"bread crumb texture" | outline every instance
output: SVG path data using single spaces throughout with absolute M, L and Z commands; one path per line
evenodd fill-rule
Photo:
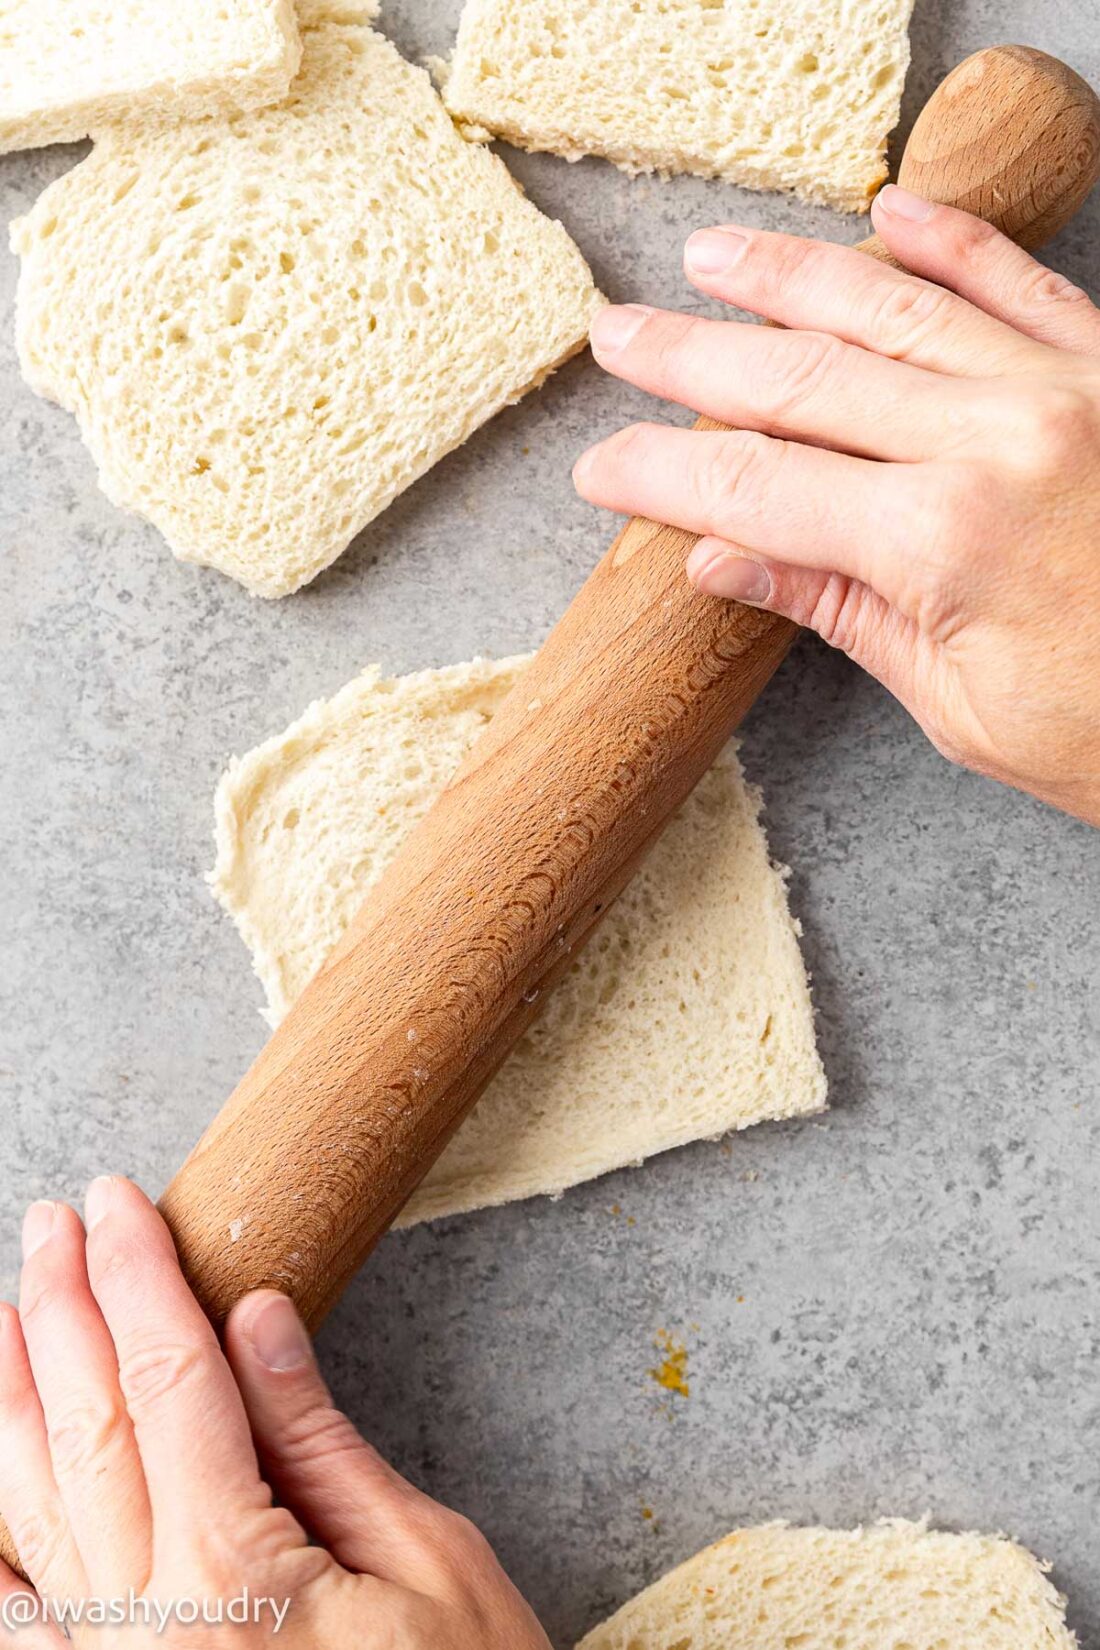
M 640 1594 L 584 1638 L 577 1650 L 837 1650 L 1073 1650 L 1077 1640 L 1064 1622 L 1064 1603 L 1039 1563 L 1024 1549 L 1002 1538 L 928 1531 L 926 1525 L 894 1520 L 851 1531 L 769 1525 L 739 1530 L 695 1556 Z
M 79 140 L 120 117 L 165 120 L 237 113 L 284 98 L 301 59 L 299 34 L 293 0 L 67 0 L 4 0 L 0 8 L 0 152 Z
M 604 156 L 629 172 L 694 173 L 757 189 L 793 191 L 808 201 L 862 213 L 885 176 L 886 141 L 897 120 L 908 61 L 908 0 L 652 0 L 467 0 L 444 96 L 455 117 L 527 149 L 554 151 L 573 161 L 586 153 Z
M 415 478 L 583 345 L 598 298 L 585 262 L 563 228 L 524 199 L 501 161 L 460 137 L 426 75 L 368 26 L 329 19 L 363 9 L 314 0 L 300 74 L 282 103 L 247 115 L 167 126 L 113 127 L 101 134 L 90 157 L 47 189 L 30 213 L 13 226 L 13 245 L 22 260 L 17 299 L 17 337 L 22 371 L 32 387 L 75 413 L 110 498 L 156 523 L 179 558 L 220 568 L 256 594 L 280 597 L 314 577 Z
M 732 752 L 719 761 L 684 805 L 403 1212 L 402 1225 L 538 1194 L 548 1194 L 694 1139 L 719 1135 L 767 1119 L 820 1111 L 826 1099 L 808 988 L 781 872 L 771 865 L 758 816 L 761 798 L 746 785 Z M 266 992 L 269 1019 L 276 1024 L 337 944 L 365 895 L 454 772 L 524 668 L 525 658 L 480 661 L 385 681 L 371 668 L 329 701 L 316 703 L 286 732 L 233 763 L 217 787 L 214 892 L 239 927 Z

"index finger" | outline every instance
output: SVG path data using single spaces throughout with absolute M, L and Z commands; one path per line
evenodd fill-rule
M 900 363 L 841 342 L 834 335 L 691 317 L 638 305 L 607 306 L 594 319 L 591 336 L 592 351 L 603 368 L 653 393 L 678 402 L 729 425 L 820 444 L 862 456 L 890 460 L 917 460 L 936 456 L 978 423 L 982 410 L 971 384 Z
M 685 245 L 685 270 L 694 284 L 711 295 L 789 327 L 816 329 L 888 357 L 938 372 L 965 377 L 983 377 L 1023 370 L 1033 364 L 1038 347 L 1012 328 L 945 289 L 883 263 L 853 248 L 732 226 L 696 232 Z
M 135 1185 L 119 1177 L 105 1177 L 92 1183 L 86 1203 L 88 1277 L 118 1354 L 120 1388 L 131 1418 L 149 1492 L 156 1549 L 163 1543 L 188 1547 L 196 1535 L 233 1517 L 235 1509 L 255 1504 L 260 1474 L 243 1402 L 214 1331 L 183 1277 L 168 1228 L 154 1206 Z

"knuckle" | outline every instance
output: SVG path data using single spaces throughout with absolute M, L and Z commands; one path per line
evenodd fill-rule
M 782 426 L 808 402 L 812 400 L 837 370 L 844 347 L 838 338 L 825 334 L 806 333 L 801 335 L 778 335 L 784 340 L 776 346 L 773 371 L 760 385 L 765 414 L 771 424 Z
M 205 1348 L 192 1344 L 155 1341 L 131 1346 L 120 1359 L 119 1372 L 120 1385 L 129 1413 L 137 1420 L 142 1411 L 157 1407 L 168 1395 L 177 1393 L 202 1377 L 208 1369 L 211 1354 Z
M 495 1555 L 489 1541 L 475 1523 L 465 1515 L 446 1508 L 444 1525 L 449 1546 L 462 1563 L 482 1567 L 488 1564 L 496 1564 Z
M 10 1527 L 11 1538 L 28 1577 L 35 1581 L 49 1576 L 59 1568 L 67 1542 L 67 1525 L 61 1511 L 39 1508 L 14 1521 Z
M 92 1228 L 87 1237 L 86 1250 L 89 1279 L 93 1284 L 108 1283 L 114 1279 L 128 1275 L 132 1270 L 137 1259 L 131 1245 L 120 1238 L 108 1221 Z
M 693 375 L 693 370 L 706 349 L 702 323 L 690 317 L 670 314 L 651 317 L 644 322 L 634 341 L 635 345 L 642 344 L 659 386 L 676 386 Z
M 1031 390 L 1015 407 L 1013 420 L 1015 427 L 1017 449 L 1028 466 L 1044 472 L 1052 470 L 1059 471 L 1085 455 L 1086 446 L 1095 435 L 1096 409 L 1084 388 L 1068 384 L 1038 386 Z
M 364 1448 L 362 1438 L 347 1416 L 330 1404 L 318 1403 L 290 1418 L 281 1428 L 277 1447 L 280 1459 L 290 1466 L 306 1460 L 313 1463 L 333 1460 L 360 1453 Z
M 617 431 L 604 443 L 603 453 L 613 471 L 621 475 L 627 474 L 646 462 L 652 436 L 652 426 L 644 423 L 636 423 Z
M 780 442 L 757 432 L 745 431 L 723 436 L 716 442 L 701 469 L 698 482 L 701 503 L 707 516 L 712 517 L 716 531 L 751 516 L 763 476 Z
M 986 219 L 969 213 L 962 213 L 951 217 L 949 221 L 953 230 L 956 250 L 965 255 L 995 246 L 999 248 L 1012 245 L 998 228 Z
M 275 1505 L 270 1491 L 261 1484 L 254 1505 L 236 1506 L 232 1519 L 212 1519 L 197 1532 L 201 1555 L 201 1572 L 219 1587 L 238 1585 L 242 1576 L 264 1574 L 285 1554 L 300 1546 L 303 1540 L 301 1527 L 289 1509 Z M 188 1540 L 197 1539 L 193 1531 Z
M 61 1292 L 57 1278 L 41 1266 L 35 1268 L 33 1261 L 24 1264 L 20 1290 L 19 1316 L 25 1330 L 51 1314 L 53 1307 L 61 1307 Z
M 835 278 L 837 249 L 825 242 L 783 237 L 776 245 L 769 260 L 774 272 L 774 285 L 779 288 L 797 284 L 811 290 Z
M 939 328 L 952 301 L 951 295 L 943 289 L 918 279 L 903 278 L 882 285 L 871 301 L 871 323 L 878 348 L 889 355 L 903 358 L 926 336 Z
M 958 632 L 963 622 L 963 605 L 966 593 L 956 572 L 942 564 L 927 562 L 911 571 L 909 590 L 905 594 L 906 603 L 920 631 L 940 645 L 947 645 Z
M 808 618 L 809 627 L 830 645 L 846 653 L 854 649 L 860 637 L 862 619 L 869 593 L 866 587 L 844 575 L 833 573 L 823 583 Z
M 60 1244 L 53 1242 L 42 1245 L 24 1262 L 21 1273 L 19 1315 L 24 1325 L 33 1324 L 40 1318 L 67 1315 L 70 1293 L 79 1281 L 71 1254 Z
M 1092 304 L 1088 294 L 1059 273 L 1033 260 L 1020 283 L 1020 296 L 1025 307 L 1044 307 L 1051 302 Z
M 41 1405 L 33 1379 L 21 1378 L 13 1381 L 0 1381 L 0 1426 L 5 1434 L 11 1435 L 19 1429 L 40 1425 Z
M 791 265 L 781 236 L 776 235 L 763 242 L 758 235 L 749 234 L 738 258 L 722 284 L 723 296 L 747 307 L 751 307 L 759 313 L 764 313 L 762 306 L 766 294 L 775 290 L 782 284 L 783 274 Z
M 834 279 L 837 249 L 822 243 L 779 234 L 761 236 L 750 235 L 745 251 L 736 266 L 735 284 L 747 307 L 760 314 L 769 314 L 780 294 L 796 291 L 811 292 L 827 281 Z
M 47 1434 L 51 1458 L 58 1473 L 64 1477 L 98 1471 L 118 1440 L 123 1425 L 123 1411 L 117 1403 L 86 1398 L 72 1402 L 55 1417 L 48 1419 Z
M 440 1579 L 445 1588 L 456 1597 L 481 1596 L 485 1580 L 497 1567 L 495 1555 L 486 1537 L 467 1517 L 437 1503 L 414 1496 L 403 1506 L 395 1508 L 391 1516 L 391 1526 L 409 1551 L 419 1551 Z

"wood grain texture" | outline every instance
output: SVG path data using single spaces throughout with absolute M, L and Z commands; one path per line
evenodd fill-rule
M 1096 182 L 1100 163 L 1100 105 L 1092 88 L 1065 63 L 1033 48 L 1008 45 L 974 53 L 946 77 L 916 121 L 899 168 L 898 181 L 920 195 L 956 205 L 996 225 L 1025 248 L 1044 245 L 1072 218 Z
M 170 1185 L 161 1203 L 194 1291 L 216 1323 L 245 1291 L 265 1284 L 286 1290 L 316 1326 L 438 1154 L 646 851 L 776 669 L 795 633 L 788 620 L 694 594 L 682 574 L 692 535 L 636 519 L 624 528 L 448 788 L 399 853 L 334 956 L 293 1008 Z M 1096 179 L 1100 116 L 1094 95 L 1069 69 L 1038 52 L 1011 46 L 978 53 L 948 77 L 919 118 L 898 178 L 923 194 L 979 212 L 1033 247 L 1066 222 Z M 15 1564 L 15 1546 L 0 1527 L 0 1552 Z M 863 250 L 885 255 L 873 237 Z

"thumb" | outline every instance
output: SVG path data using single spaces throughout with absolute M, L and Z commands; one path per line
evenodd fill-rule
M 699 538 L 685 565 L 690 582 L 703 594 L 738 601 L 786 616 L 840 650 L 882 682 L 902 703 L 911 704 L 916 652 L 923 645 L 915 625 L 868 585 L 847 575 L 751 557 L 734 544 L 712 535 Z
M 288 1296 L 263 1289 L 244 1297 L 234 1308 L 225 1326 L 225 1350 L 245 1404 L 264 1475 L 279 1498 L 345 1568 L 402 1586 L 434 1591 L 434 1555 L 449 1547 L 447 1521 L 456 1519 L 398 1475 L 361 1436 L 349 1418 L 336 1408 L 320 1374 L 307 1331 Z

